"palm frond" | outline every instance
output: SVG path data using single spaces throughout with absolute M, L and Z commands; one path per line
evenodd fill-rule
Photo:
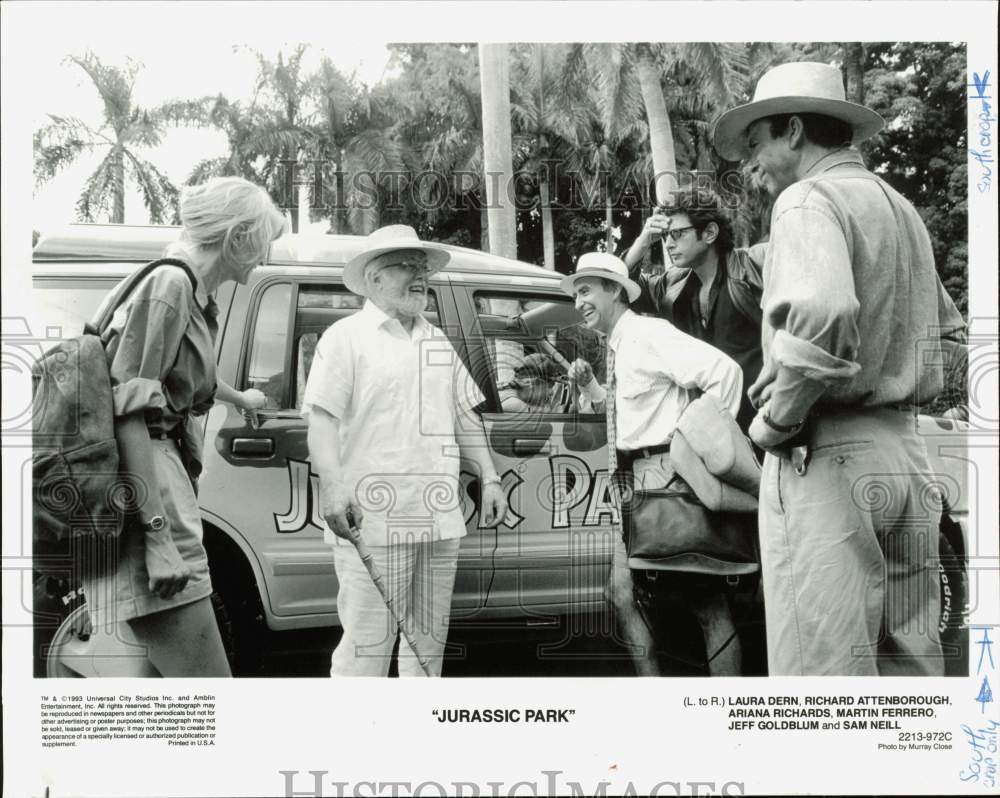
M 125 154 L 131 172 L 137 183 L 153 224 L 175 223 L 179 221 L 177 204 L 178 191 L 171 181 L 152 164 L 137 157 L 126 149 Z
M 110 208 L 115 180 L 115 152 L 112 148 L 85 183 L 83 191 L 76 204 L 77 215 L 79 220 L 87 222 L 94 222 L 99 214 L 108 213 Z

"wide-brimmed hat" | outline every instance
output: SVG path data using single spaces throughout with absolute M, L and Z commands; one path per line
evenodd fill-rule
M 877 134 L 884 126 L 884 119 L 876 112 L 864 106 L 846 100 L 841 72 L 837 67 L 817 62 L 792 62 L 775 67 L 764 74 L 758 82 L 752 102 L 737 107 L 722 114 L 714 125 L 712 137 L 715 148 L 723 158 L 734 161 L 746 158 L 750 155 L 746 143 L 746 130 L 754 122 L 768 116 L 797 113 L 813 113 L 826 115 L 847 122 L 853 129 L 853 144 L 863 141 Z
M 629 278 L 627 266 L 621 259 L 609 253 L 599 252 L 583 254 L 578 260 L 575 272 L 562 278 L 560 285 L 561 289 L 570 296 L 574 296 L 574 287 L 577 280 L 584 277 L 597 277 L 611 280 L 625 287 L 629 303 L 634 302 L 641 295 L 641 289 L 638 284 Z
M 371 260 L 385 253 L 397 250 L 421 250 L 426 254 L 428 270 L 431 274 L 443 269 L 450 259 L 450 253 L 434 244 L 421 241 L 412 227 L 405 225 L 388 225 L 373 232 L 367 236 L 364 249 L 347 263 L 344 270 L 344 281 L 347 288 L 354 293 L 363 296 L 367 296 L 364 276 L 365 268 Z

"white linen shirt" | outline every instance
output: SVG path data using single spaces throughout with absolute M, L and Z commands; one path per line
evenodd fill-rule
M 713 394 L 735 417 L 738 411 L 742 386 L 742 373 L 736 362 L 716 348 L 679 330 L 665 319 L 643 316 L 626 309 L 609 335 L 608 345 L 615 353 L 614 371 L 617 385 L 615 411 L 617 432 L 616 445 L 618 449 L 631 450 L 670 443 L 680 416 L 690 403 L 702 393 Z
M 459 424 L 480 423 L 472 411 L 484 398 L 445 334 L 421 317 L 416 318 L 411 334 L 368 299 L 360 312 L 330 325 L 318 342 L 303 398 L 302 415 L 307 418 L 313 407 L 320 407 L 339 420 L 342 479 L 364 513 L 359 531 L 367 546 L 385 546 L 395 543 L 460 538 L 466 534 L 459 471 L 460 462 L 456 434 Z M 324 537 L 327 543 L 348 543 L 326 528 Z

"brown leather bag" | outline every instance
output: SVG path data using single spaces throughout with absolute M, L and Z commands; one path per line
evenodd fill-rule
M 633 491 L 624 503 L 623 517 L 629 568 L 640 570 L 670 570 L 731 576 L 750 574 L 759 570 L 757 551 L 755 515 L 751 513 L 729 512 L 710 512 L 679 476 L 675 475 L 664 488 Z

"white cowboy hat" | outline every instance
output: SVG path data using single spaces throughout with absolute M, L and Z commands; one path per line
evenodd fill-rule
M 792 62 L 775 67 L 764 74 L 758 82 L 752 102 L 731 109 L 720 116 L 713 127 L 713 144 L 723 158 L 734 161 L 746 158 L 750 155 L 746 143 L 746 131 L 753 122 L 769 116 L 794 113 L 816 113 L 836 118 L 849 124 L 853 130 L 853 144 L 863 141 L 877 134 L 884 126 L 884 119 L 876 112 L 864 106 L 846 100 L 841 72 L 837 67 L 815 62 Z
M 344 281 L 347 288 L 354 293 L 363 296 L 367 296 L 364 276 L 365 268 L 370 261 L 378 256 L 391 251 L 416 249 L 425 252 L 430 275 L 443 269 L 450 259 L 450 253 L 433 244 L 421 241 L 412 227 L 405 225 L 389 225 L 378 229 L 367 236 L 364 249 L 347 263 L 344 270 Z
M 578 260 L 575 273 L 563 277 L 560 283 L 561 289 L 570 296 L 574 296 L 574 287 L 577 280 L 583 277 L 597 277 L 611 280 L 625 287 L 629 303 L 633 302 L 640 296 L 641 290 L 640 286 L 628 277 L 628 269 L 621 259 L 609 253 L 599 252 L 583 254 Z

